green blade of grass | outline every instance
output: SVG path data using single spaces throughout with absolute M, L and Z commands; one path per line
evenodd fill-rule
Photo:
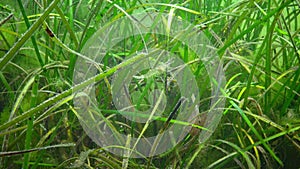
M 42 58 L 40 54 L 39 49 L 37 45 L 36 40 L 34 35 L 32 35 L 31 38 L 32 43 L 34 47 L 35 52 L 36 54 L 41 67 L 45 66 L 44 65 Z M 26 25 L 28 29 L 29 27 L 30 29 L 30 24 L 27 16 L 25 12 L 25 10 L 23 6 L 23 2 L 22 4 L 21 0 L 17 0 L 22 14 Z
M 14 117 L 21 104 L 21 103 L 29 89 L 30 86 L 34 83 L 35 77 L 33 77 L 29 79 L 21 92 L 16 100 L 14 105 L 10 114 L 10 116 L 9 120 L 12 120 Z
M 224 140 L 216 140 L 218 141 L 229 145 L 235 149 L 243 156 L 247 163 L 248 164 L 248 168 L 251 169 L 255 169 L 254 165 L 249 157 L 246 153 L 245 150 L 242 149 L 238 146 L 231 142 Z
M 90 14 L 90 16 L 88 18 L 82 33 L 81 37 L 79 41 L 79 44 L 77 50 L 80 51 L 82 45 L 84 45 L 84 42 L 83 42 L 86 35 L 88 29 L 91 23 L 92 19 L 95 15 L 100 9 L 103 3 L 103 1 L 98 1 L 97 5 L 96 6 L 92 11 Z
M 27 31 L 14 45 L 4 56 L 1 60 L 0 63 L 0 71 L 3 70 L 3 69 L 10 60 L 13 59 L 13 58 L 18 51 L 33 34 L 40 26 L 41 24 L 42 26 L 43 21 L 47 18 L 50 13 L 55 7 L 60 0 L 54 0 L 39 18 Z
M 0 79 L 8 92 L 9 92 L 10 99 L 13 99 L 15 96 L 10 85 L 9 84 L 2 72 L 0 72 Z
M 266 48 L 265 53 L 266 51 L 265 64 L 265 88 L 267 88 L 270 86 L 271 82 L 271 78 L 272 74 L 271 75 L 272 59 L 272 41 L 273 33 L 275 25 L 275 21 L 277 21 L 277 17 L 280 13 L 279 11 L 274 18 L 275 18 L 272 25 L 269 23 L 271 23 L 269 19 L 267 22 L 267 28 L 266 26 L 267 31 L 266 36 L 265 38 L 267 39 L 266 44 Z M 266 92 L 264 98 L 265 103 L 264 104 L 264 110 L 265 112 L 269 112 L 270 110 L 269 103 L 270 105 L 271 95 L 271 91 L 269 90 L 267 91 Z M 270 0 L 268 0 L 267 7 L 267 13 L 269 13 L 271 4 L 270 5 Z
M 35 151 L 39 151 L 44 150 L 55 148 L 68 147 L 75 146 L 75 144 L 73 143 L 67 143 L 65 144 L 61 144 L 49 146 L 44 147 L 40 147 L 27 150 L 13 151 L 4 152 L 0 152 L 0 157 L 9 156 L 17 155 L 31 152 Z
M 25 145 L 25 149 L 30 149 L 31 145 L 32 137 L 33 124 L 34 120 L 34 116 L 32 116 L 28 119 L 27 123 L 27 127 L 28 125 L 26 132 Z M 35 81 L 32 86 L 32 95 L 30 105 L 30 107 L 35 107 L 37 102 L 38 88 L 38 83 L 39 79 L 40 78 L 36 77 Z M 30 158 L 29 153 L 26 153 L 24 156 L 24 160 L 23 167 L 21 168 L 28 169 L 29 165 Z
M 78 40 L 75 34 L 74 29 L 71 25 L 67 20 L 65 16 L 59 7 L 55 6 L 55 9 L 58 13 L 61 18 L 62 21 L 66 27 L 66 28 L 68 31 L 70 35 L 70 36 L 74 43 L 76 48 L 78 48 L 79 44 Z M 72 18 L 68 19 L 71 20 L 71 19 Z

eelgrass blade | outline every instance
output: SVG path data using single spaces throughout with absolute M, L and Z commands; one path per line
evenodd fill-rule
M 3 70 L 3 69 L 7 64 L 15 55 L 18 51 L 33 34 L 39 27 L 48 16 L 49 14 L 57 4 L 60 0 L 54 0 L 44 12 L 39 18 L 25 33 L 14 45 L 4 56 L 0 61 L 0 71 Z
M 75 146 L 75 144 L 73 143 L 67 143 L 65 144 L 61 144 L 49 146 L 44 147 L 40 147 L 27 150 L 14 151 L 4 152 L 0 152 L 0 157 L 9 156 L 18 155 L 31 152 L 45 150 L 54 148 L 69 147 Z
M 30 149 L 31 147 L 33 124 L 34 120 L 34 116 L 32 116 L 28 119 L 27 123 L 27 127 L 28 125 L 26 132 L 25 145 L 25 149 Z M 31 96 L 30 107 L 35 107 L 37 103 L 38 88 L 38 84 L 39 78 L 37 77 L 36 76 L 35 81 L 32 86 L 32 92 Z M 29 153 L 25 153 L 24 156 L 23 168 L 26 169 L 29 167 L 29 163 L 30 159 Z

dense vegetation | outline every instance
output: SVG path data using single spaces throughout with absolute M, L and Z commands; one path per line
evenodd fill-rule
M 0 140 L 1 144 L 0 159 L 0 168 L 291 168 L 300 168 L 300 63 L 300 0 L 294 0 L 167 0 L 163 1 L 145 0 L 116 1 L 104 0 L 34 0 L 0 0 Z M 90 38 L 100 29 L 111 24 L 116 20 L 143 11 L 149 13 L 160 13 L 172 17 L 187 21 L 196 26 L 199 31 L 203 32 L 215 47 L 227 80 L 220 90 L 226 101 L 222 111 L 222 119 L 212 136 L 206 141 L 201 143 L 196 139 L 199 134 L 190 132 L 181 142 L 165 153 L 151 157 L 139 158 L 122 157 L 107 151 L 93 142 L 80 125 L 77 109 L 74 105 L 73 82 L 74 68 L 78 59 L 82 57 L 82 50 Z M 169 121 L 168 117 L 180 99 L 180 91 L 175 81 L 167 83 L 168 73 L 158 73 L 151 77 L 141 80 L 132 80 L 129 89 L 133 101 L 139 110 L 148 110 L 150 102 L 146 91 L 164 87 L 168 102 L 161 118 L 156 118 L 149 125 L 126 120 L 119 115 L 113 103 L 111 88 L 113 68 L 124 68 L 122 64 L 130 56 L 134 55 L 145 45 L 150 48 L 158 48 L 166 50 L 179 56 L 190 68 L 197 82 L 200 97 L 199 108 L 200 112 L 210 112 L 211 91 L 210 80 L 204 64 L 188 46 L 168 36 L 148 34 L 144 40 L 139 35 L 126 38 L 120 42 L 109 51 L 101 62 L 98 72 L 102 79 L 98 79 L 94 93 L 99 104 L 98 108 L 111 123 L 115 125 L 114 131 L 130 134 L 137 137 L 147 129 L 146 135 L 155 135 L 162 131 L 161 128 L 177 122 L 175 116 Z M 197 123 L 192 127 L 201 129 L 202 123 Z M 146 71 L 137 76 L 148 75 Z M 183 123 L 187 126 L 192 123 Z

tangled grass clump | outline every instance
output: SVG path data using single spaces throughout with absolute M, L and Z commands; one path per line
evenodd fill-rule
M 299 168 L 300 150 L 300 40 L 299 14 L 300 2 L 296 0 L 250 1 L 242 0 L 227 0 L 201 1 L 191 0 L 181 1 L 175 0 L 171 1 L 137 0 L 126 1 L 94 0 L 89 1 L 73 0 L 62 1 L 58 0 L 14 1 L 5 0 L 0 2 L 0 138 L 1 145 L 0 158 L 0 168 L 181 168 Z M 222 119 L 212 136 L 205 142 L 198 142 L 199 136 L 207 127 L 203 121 L 207 121 L 205 113 L 210 112 L 214 79 L 210 79 L 204 61 L 197 58 L 197 52 L 174 37 L 162 35 L 146 34 L 142 36 L 130 36 L 120 41 L 107 52 L 100 63 L 90 59 L 83 53 L 84 47 L 100 28 L 106 28 L 122 17 L 127 17 L 143 12 L 150 15 L 156 12 L 160 15 L 167 14 L 163 22 L 166 26 L 166 33 L 174 31 L 170 25 L 173 18 L 186 21 L 192 24 L 210 40 L 216 50 L 227 80 L 223 87 L 219 89 L 226 102 L 222 111 Z M 142 111 L 149 109 L 157 99 L 146 91 L 162 90 L 168 93 L 160 100 L 167 100 L 165 108 L 160 115 L 152 113 L 151 122 L 139 123 L 122 117 L 133 112 L 118 111 L 114 102 L 111 83 L 115 72 L 123 69 L 130 63 L 139 63 L 131 56 L 138 55 L 144 46 L 165 50 L 179 57 L 189 69 L 195 78 L 198 87 L 199 103 L 199 122 L 188 122 L 177 120 L 179 109 L 183 109 L 181 90 L 167 68 L 154 71 L 144 70 L 135 75 L 128 86 L 128 98 L 135 103 L 135 108 Z M 126 142 L 130 142 L 131 137 L 142 138 L 155 135 L 177 124 L 193 129 L 180 142 L 164 153 L 150 157 L 138 158 L 122 157 L 107 151 L 107 147 L 97 145 L 87 134 L 80 123 L 81 117 L 78 113 L 78 107 L 73 103 L 76 97 L 74 92 L 92 84 L 95 88 L 95 101 L 99 104 L 97 108 L 105 118 L 105 125 L 114 129 L 114 131 L 128 135 Z M 98 67 L 96 77 L 74 86 L 74 69 L 79 58 Z M 131 145 L 119 146 L 126 154 Z M 120 29 L 127 33 L 123 24 Z M 156 27 L 155 23 L 149 27 Z M 150 115 L 143 115 L 148 119 Z

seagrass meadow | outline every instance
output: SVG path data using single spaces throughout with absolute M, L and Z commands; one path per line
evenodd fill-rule
M 241 168 L 300 169 L 300 0 L 127 0 L 0 0 L 0 163 L 0 168 L 114 168 L 201 168 Z M 110 140 L 118 138 L 118 145 Z M 188 114 L 182 114 L 185 109 Z

